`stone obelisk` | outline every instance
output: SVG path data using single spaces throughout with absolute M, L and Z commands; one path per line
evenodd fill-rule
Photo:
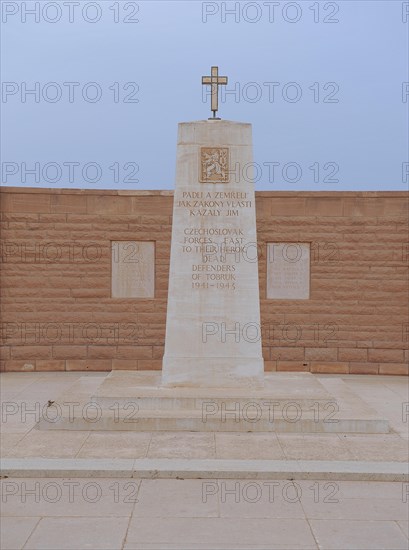
M 176 179 L 174 200 L 165 348 L 163 360 L 162 384 L 166 386 L 211 387 L 260 387 L 263 383 L 263 364 L 261 342 L 255 201 L 252 171 L 252 133 L 250 124 L 216 119 L 217 102 L 212 96 L 213 119 L 179 124 Z

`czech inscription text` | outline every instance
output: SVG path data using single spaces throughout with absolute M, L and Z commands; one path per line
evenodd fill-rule
M 193 223 L 183 228 L 182 247 L 181 251 L 191 263 L 191 277 L 193 289 L 213 289 L 234 290 L 238 289 L 237 272 L 239 262 L 253 261 L 257 261 L 257 243 L 248 242 L 244 231 L 240 227 L 240 215 L 252 207 L 252 202 L 249 198 L 249 193 L 238 191 L 183 191 L 176 201 L 176 207 L 184 210 Z M 223 222 L 232 219 L 232 224 Z

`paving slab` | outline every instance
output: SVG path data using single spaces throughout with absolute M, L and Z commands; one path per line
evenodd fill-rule
M 311 519 L 309 523 L 320 549 L 331 550 L 349 549 L 354 550 L 407 550 L 408 546 L 408 540 L 401 531 L 395 521 L 358 521 L 341 519 L 335 520 L 319 519 L 321 520 Z
M 2 517 L 0 535 L 0 547 L 4 550 L 21 550 L 39 522 L 41 518 L 39 517 L 27 517 L 18 516 L 14 517 Z
M 117 548 L 121 548 L 126 535 L 129 519 L 125 518 L 90 517 L 82 518 L 74 518 L 70 517 L 58 518 L 54 518 L 46 517 L 41 520 L 32 534 L 24 546 L 25 550 L 68 550 L 79 549 L 100 550 L 113 550 Z
M 194 517 L 186 518 L 143 518 L 133 517 L 130 523 L 127 538 L 128 549 L 132 547 L 131 543 L 144 543 L 157 544 L 156 548 L 162 544 L 178 544 L 180 548 L 191 548 L 191 545 L 200 541 L 204 548 L 236 548 L 239 544 L 244 548 L 253 548 L 257 545 L 263 544 L 272 549 L 317 549 L 316 542 L 312 534 L 308 523 L 305 519 L 242 518 L 198 518 Z
M 304 480 L 208 479 L 179 480 L 175 479 L 131 479 L 110 477 L 95 479 L 51 478 L 34 478 L 5 479 L 1 481 L 2 503 L 2 549 L 44 549 L 90 548 L 95 550 L 158 549 L 189 550 L 312 549 L 399 549 L 408 547 L 408 521 L 403 518 L 408 509 L 405 487 L 409 487 L 409 483 L 393 482 L 368 482 Z

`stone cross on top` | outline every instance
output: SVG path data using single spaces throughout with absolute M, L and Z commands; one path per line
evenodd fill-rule
M 218 85 L 227 85 L 229 79 L 225 76 L 218 76 L 218 66 L 211 66 L 211 76 L 206 76 L 202 77 L 202 85 L 211 85 L 211 109 L 213 112 L 213 119 L 220 119 L 216 117 L 216 113 L 218 110 Z

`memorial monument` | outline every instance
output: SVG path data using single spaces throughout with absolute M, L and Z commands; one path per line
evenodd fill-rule
M 214 115 L 208 120 L 179 124 L 176 179 L 174 199 L 165 348 L 162 373 L 155 371 L 112 371 L 103 380 L 83 377 L 65 394 L 50 402 L 62 410 L 60 404 L 76 402 L 76 411 L 59 415 L 51 422 L 43 419 L 37 424 L 38 429 L 167 431 L 304 432 L 334 432 L 387 433 L 389 424 L 345 386 L 341 379 L 328 380 L 324 385 L 309 372 L 273 372 L 264 374 L 262 357 L 255 204 L 252 173 L 252 140 L 250 124 L 222 120 L 216 116 L 218 109 L 218 85 L 227 84 L 227 77 L 218 77 L 218 67 L 212 67 L 211 77 L 203 77 L 202 84 L 211 86 L 211 109 Z M 309 284 L 296 289 L 293 282 L 299 272 L 309 280 L 309 248 L 303 243 L 270 244 L 272 258 L 278 253 L 280 268 L 269 275 L 274 298 L 293 297 L 309 299 Z M 137 295 L 137 285 L 132 286 L 129 265 L 123 276 L 128 290 Z M 283 264 L 283 258 L 294 260 L 288 248 L 301 258 L 296 266 Z M 143 248 L 143 257 L 154 258 L 153 246 Z M 90 404 L 97 412 L 96 419 L 84 414 Z M 115 295 L 122 296 L 123 287 L 113 288 Z M 147 286 L 147 295 L 154 292 Z M 281 254 L 284 245 L 287 255 Z
M 243 386 L 254 387 L 261 386 L 263 381 L 263 364 L 261 342 L 255 201 L 252 172 L 252 137 L 251 124 L 221 120 L 215 116 L 218 110 L 218 85 L 227 83 L 227 77 L 218 77 L 218 67 L 212 67 L 211 77 L 203 77 L 202 84 L 211 85 L 211 108 L 214 116 L 208 120 L 179 124 L 177 155 L 176 181 L 174 199 L 165 348 L 162 381 L 165 386 L 195 386 L 222 387 Z

